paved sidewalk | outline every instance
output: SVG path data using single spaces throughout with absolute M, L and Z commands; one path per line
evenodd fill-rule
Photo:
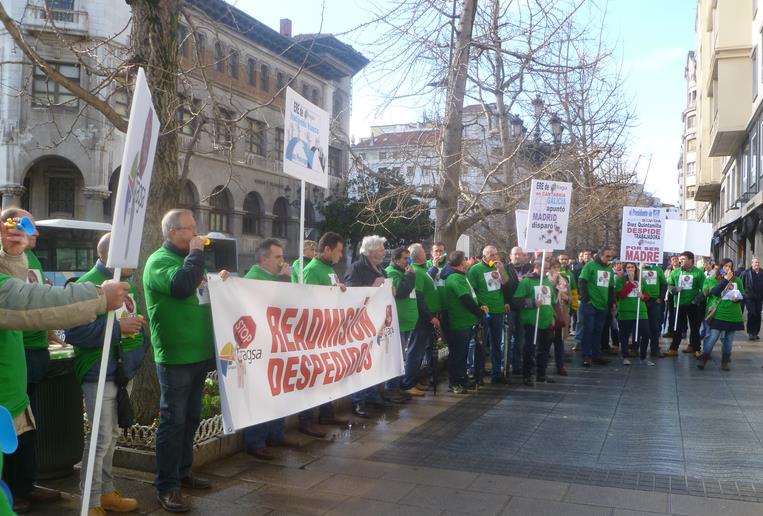
M 568 376 L 551 385 L 486 387 L 469 396 L 457 397 L 443 392 L 407 404 L 319 441 L 292 433 L 303 444 L 299 450 L 279 449 L 276 461 L 259 461 L 243 453 L 208 466 L 201 474 L 216 482 L 213 491 L 191 493 L 195 514 L 235 515 L 282 514 L 342 515 L 454 515 L 459 514 L 536 516 L 577 515 L 630 516 L 663 514 L 707 516 L 763 514 L 763 345 L 737 340 L 730 374 L 719 371 L 719 355 L 703 373 L 689 356 L 659 360 L 655 367 L 636 365 L 625 367 L 614 361 L 610 366 L 584 369 L 573 363 Z M 164 514 L 156 502 L 150 475 L 120 469 L 118 485 L 126 494 L 140 498 L 142 514 Z M 80 498 L 70 495 L 62 502 L 36 514 L 76 514 Z M 76 479 L 71 478 L 46 484 L 76 494 Z

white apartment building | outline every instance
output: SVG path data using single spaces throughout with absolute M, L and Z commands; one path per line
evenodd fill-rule
M 687 220 L 696 220 L 697 214 L 696 188 L 697 146 L 697 121 L 696 108 L 697 98 L 696 65 L 695 52 L 688 52 L 684 75 L 686 82 L 687 90 L 686 107 L 681 115 L 684 126 L 682 137 L 681 156 L 678 165 L 679 207 L 681 218 Z

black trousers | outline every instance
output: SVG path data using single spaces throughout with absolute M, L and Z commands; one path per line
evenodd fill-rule
M 746 299 L 745 303 L 747 310 L 747 333 L 754 336 L 758 336 L 761 325 L 761 312 L 763 309 L 763 300 L 757 299 Z
M 552 333 L 551 329 L 538 329 L 537 334 L 537 347 L 534 341 L 535 331 L 535 327 L 527 324 L 524 328 L 525 333 L 523 359 L 523 376 L 526 378 L 531 377 L 535 368 L 538 378 L 544 378 L 546 375 L 546 370 L 549 356 L 549 352 L 552 341 Z
M 678 330 L 674 332 L 670 348 L 672 350 L 678 350 L 682 337 L 682 333 L 681 329 L 686 327 L 688 320 L 689 332 L 689 344 L 696 350 L 701 350 L 701 340 L 699 334 L 702 318 L 702 313 L 698 306 L 692 303 L 689 303 L 678 307 Z M 671 321 L 671 329 L 673 326 L 673 321 Z

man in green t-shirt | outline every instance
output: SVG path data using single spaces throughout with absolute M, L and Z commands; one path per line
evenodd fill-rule
M 192 489 L 208 489 L 212 486 L 208 480 L 194 476 L 191 470 L 193 459 L 193 438 L 201 418 L 201 402 L 204 383 L 208 372 L 214 369 L 214 338 L 204 262 L 204 239 L 198 235 L 196 222 L 191 210 L 175 209 L 166 213 L 161 221 L 165 243 L 147 259 L 143 275 L 144 290 L 149 317 L 152 343 L 161 393 L 159 426 L 156 433 L 156 451 L 157 473 L 155 484 L 160 505 L 169 512 L 182 512 L 190 510 L 189 501 L 182 495 L 181 486 Z
M 660 351 L 660 340 L 664 309 L 664 301 L 667 290 L 667 283 L 663 269 L 659 265 L 651 264 L 647 264 L 642 268 L 640 282 L 643 292 L 649 296 L 646 302 L 650 340 L 650 358 L 664 358 L 665 354 Z
M 439 278 L 436 277 L 442 269 L 447 263 L 447 254 L 444 242 L 436 242 L 432 245 L 431 252 L 432 258 L 426 261 L 426 267 L 433 279 L 437 282 Z M 432 271 L 432 267 L 434 267 L 435 271 Z
M 5 476 L 14 479 L 12 483 L 15 491 L 29 491 L 25 497 L 18 496 L 14 504 L 23 511 L 26 507 L 38 502 L 47 502 L 60 499 L 60 492 L 35 485 L 37 468 L 36 446 L 29 446 L 26 440 L 22 440 L 12 459 L 7 461 Z M 36 414 L 38 410 L 35 392 L 48 370 L 50 359 L 48 348 L 49 334 L 56 340 L 54 333 L 46 330 L 23 331 L 24 346 L 27 370 L 27 392 L 32 412 Z M 47 284 L 40 262 L 32 250 L 36 247 L 38 232 L 28 236 L 28 242 L 25 252 L 28 263 L 27 281 L 30 283 Z M 0 215 L 0 221 L 6 221 L 10 218 L 19 219 L 27 217 L 34 223 L 34 216 L 29 212 L 19 208 L 7 208 Z
M 483 341 L 490 349 L 492 368 L 491 383 L 500 384 L 505 384 L 507 379 L 502 375 L 503 365 L 503 353 L 502 346 L 503 338 L 504 316 L 510 309 L 504 294 L 504 289 L 508 282 L 509 278 L 505 268 L 498 255 L 498 251 L 495 246 L 489 245 L 483 249 L 481 260 L 469 268 L 467 276 L 476 293 L 478 303 L 488 308 L 489 317 L 485 319 L 483 327 Z M 474 360 L 475 376 L 478 383 L 482 383 L 485 366 L 485 360 L 484 351 L 481 346 L 475 346 Z
M 302 267 L 306 267 L 315 256 L 317 247 L 317 243 L 312 240 L 304 240 L 303 247 Z M 293 283 L 300 283 L 299 272 L 301 268 L 300 263 L 300 258 L 298 258 L 293 262 L 292 267 L 291 278 Z
M 318 245 L 318 253 L 304 269 L 304 284 L 328 286 L 339 286 L 342 291 L 346 290 L 346 286 L 338 280 L 334 267 L 342 259 L 344 252 L 344 240 L 339 234 L 332 232 L 326 232 L 320 239 Z M 330 401 L 318 406 L 318 423 L 343 427 L 348 425 L 349 419 L 343 416 L 336 415 L 334 403 Z M 316 425 L 314 418 L 314 412 L 312 408 L 300 412 L 298 416 L 300 432 L 311 437 L 322 438 L 326 436 L 326 432 Z
M 448 390 L 455 394 L 465 394 L 467 390 L 467 359 L 469 342 L 473 334 L 474 329 L 484 315 L 483 309 L 478 305 L 474 291 L 466 275 L 468 264 L 465 254 L 461 251 L 454 251 L 449 258 L 448 265 L 443 268 L 441 276 L 445 282 L 444 288 L 445 294 L 442 298 L 444 302 L 443 307 L 446 313 L 445 335 L 449 351 L 448 363 L 449 385 Z
M 288 282 L 293 272 L 289 265 L 285 263 L 282 244 L 276 239 L 270 238 L 262 241 L 255 250 L 254 254 L 256 262 L 245 275 L 245 279 L 253 279 L 263 281 L 275 281 Z M 268 444 L 293 447 L 298 444 L 285 436 L 285 418 L 276 418 L 276 419 L 248 427 L 244 431 L 244 435 L 247 453 L 263 460 L 273 460 L 274 456 L 268 448 Z
M 700 328 L 704 315 L 702 310 L 695 301 L 697 297 L 702 291 L 705 278 L 704 271 L 694 265 L 694 254 L 690 251 L 685 251 L 679 255 L 679 263 L 680 267 L 674 270 L 667 281 L 668 288 L 673 295 L 675 305 L 678 312 L 678 331 L 674 331 L 671 342 L 670 348 L 664 355 L 673 357 L 678 355 L 678 350 L 682 337 L 681 328 L 685 328 L 688 320 L 689 332 L 689 344 L 683 351 L 687 353 L 701 352 L 701 339 L 699 334 Z M 670 320 L 669 327 L 674 328 L 675 320 Z
M 592 260 L 588 261 L 581 271 L 578 283 L 581 311 L 581 317 L 583 317 L 583 336 L 582 340 L 583 356 L 583 367 L 590 367 L 592 362 L 601 365 L 606 365 L 609 361 L 601 356 L 601 338 L 607 316 L 614 306 L 614 276 L 610 264 L 615 255 L 614 249 L 610 246 L 603 246 Z
M 120 387 L 124 386 L 131 390 L 131 381 L 142 365 L 148 343 L 144 338 L 145 320 L 138 310 L 136 290 L 131 285 L 129 297 L 125 304 L 116 311 L 114 325 L 111 337 L 111 349 L 103 392 L 101 415 L 98 432 L 98 445 L 96 449 L 89 506 L 95 513 L 98 507 L 106 511 L 129 512 L 138 509 L 138 500 L 125 497 L 114 487 L 112 468 L 113 457 L 118 435 L 117 394 Z M 106 316 L 101 316 L 91 323 L 66 330 L 66 341 L 75 347 L 75 372 L 82 387 L 88 421 L 94 421 L 95 408 L 106 322 Z M 106 268 L 111 233 L 106 233 L 97 244 L 98 260 L 93 268 L 77 280 L 78 284 L 89 283 L 99 285 L 113 277 L 113 269 Z M 82 461 L 80 487 L 84 489 L 88 461 L 91 430 L 85 436 Z M 117 356 L 121 354 L 122 378 L 117 377 Z M 133 269 L 122 269 L 122 278 L 126 280 L 132 276 Z M 120 385 L 119 381 L 129 380 L 128 385 Z
M 393 283 L 393 288 L 399 324 L 401 345 L 404 354 L 409 340 L 418 321 L 419 315 L 416 294 L 416 274 L 411 265 L 410 252 L 404 247 L 393 249 L 390 265 L 384 270 Z M 389 379 L 385 384 L 385 391 L 384 396 L 391 401 L 401 403 L 406 401 L 406 396 L 399 392 L 403 376 Z

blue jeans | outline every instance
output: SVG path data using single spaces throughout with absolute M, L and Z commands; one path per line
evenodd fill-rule
M 524 339 L 524 332 L 519 311 L 512 311 L 507 316 L 509 326 L 507 338 L 508 340 L 507 344 L 511 343 L 509 359 L 512 371 L 519 372 L 522 368 L 522 355 Z
M 416 385 L 424 356 L 432 344 L 434 327 L 428 322 L 425 324 L 421 323 L 412 333 L 408 346 L 407 353 L 405 359 L 405 374 L 401 383 L 400 387 L 404 390 L 410 389 Z
M 596 358 L 600 356 L 602 333 L 607 316 L 609 310 L 598 310 L 589 302 L 581 302 L 581 320 L 585 319 L 582 344 L 582 353 L 584 359 Z
M 663 315 L 664 313 L 664 303 L 658 303 L 654 301 L 648 301 L 646 304 L 647 308 L 650 337 L 650 352 L 653 356 L 660 352 L 660 341 Z
M 503 362 L 503 336 L 504 314 L 500 313 L 491 313 L 490 318 L 486 318 L 483 323 L 483 344 L 490 347 L 490 354 L 492 366 L 492 379 L 497 379 L 501 377 Z
M 622 357 L 625 358 L 638 355 L 640 359 L 645 359 L 650 338 L 649 323 L 648 319 L 640 319 L 637 324 L 635 320 L 619 320 L 620 327 L 619 332 L 620 346 Z M 638 343 L 635 340 L 635 330 L 638 324 Z M 629 348 L 630 339 L 633 338 L 633 343 Z
M 575 331 L 575 340 L 578 345 L 582 346 L 583 337 L 585 329 L 585 318 L 583 314 L 583 303 L 581 300 L 578 310 L 577 317 L 577 321 Z
M 385 389 L 389 391 L 394 391 L 399 389 L 402 381 L 405 375 L 396 377 L 390 379 L 385 382 Z M 406 331 L 400 331 L 400 337 L 403 356 L 404 358 L 406 354 L 406 349 L 411 336 L 413 334 L 413 330 Z
M 213 361 L 203 361 L 198 363 L 178 365 L 156 364 L 161 393 L 160 402 L 160 422 L 156 434 L 156 452 L 157 476 L 154 484 L 161 495 L 180 488 L 181 479 L 190 475 L 193 458 L 193 444 L 195 433 L 201 420 L 201 399 L 206 375 L 213 367 Z
M 254 450 L 267 447 L 268 440 L 272 443 L 279 443 L 283 441 L 285 437 L 285 418 L 279 418 L 248 427 L 243 431 L 247 449 Z
M 730 355 L 732 351 L 735 330 L 721 330 L 709 328 L 707 337 L 705 339 L 703 345 L 703 352 L 709 356 L 712 352 L 714 347 L 719 337 L 723 336 L 722 353 Z
M 472 328 L 462 330 L 446 330 L 446 339 L 449 351 L 448 360 L 449 385 L 466 385 L 466 362 L 469 342 L 473 332 Z

